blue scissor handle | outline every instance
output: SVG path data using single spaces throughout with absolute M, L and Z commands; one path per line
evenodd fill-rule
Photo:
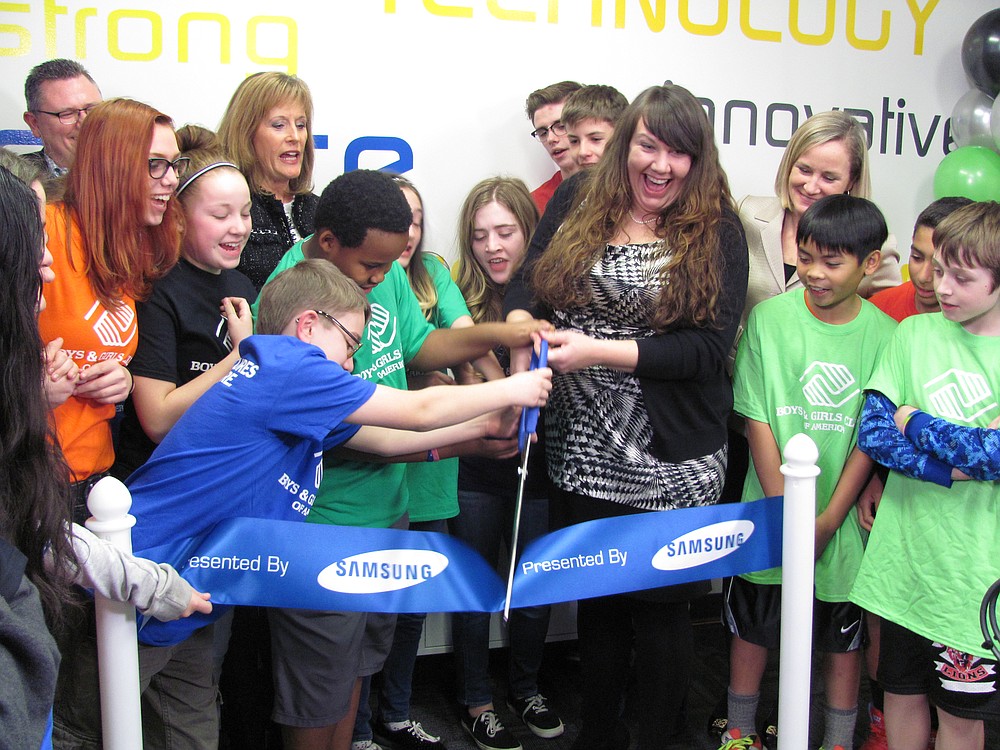
M 518 437 L 519 451 L 523 452 L 530 435 L 536 432 L 540 409 L 536 407 L 522 408 Z M 539 352 L 532 352 L 529 370 L 535 370 L 547 366 L 548 342 L 543 339 L 540 343 Z

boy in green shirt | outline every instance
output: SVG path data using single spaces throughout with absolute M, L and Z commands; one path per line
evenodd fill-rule
M 928 702 L 938 708 L 938 750 L 973 750 L 984 747 L 984 720 L 1000 717 L 995 660 L 983 644 L 978 620 L 980 600 L 1000 574 L 996 550 L 1000 532 L 997 481 L 1000 477 L 1000 444 L 996 432 L 1000 407 L 1000 203 L 986 202 L 965 206 L 944 219 L 934 231 L 934 287 L 942 312 L 910 317 L 901 323 L 870 382 L 859 434 L 860 448 L 890 470 L 851 600 L 883 618 L 878 676 L 885 690 L 886 731 L 892 748 L 926 748 L 929 731 Z
M 817 480 L 816 561 L 814 615 L 814 647 L 827 655 L 825 667 L 826 698 L 824 747 L 852 747 L 860 671 L 861 609 L 847 600 L 863 551 L 860 527 L 851 510 L 874 465 L 855 445 L 855 425 L 862 403 L 862 391 L 896 323 L 856 294 L 859 282 L 877 269 L 887 229 L 880 211 L 871 202 L 847 195 L 831 195 L 817 202 L 802 216 L 797 233 L 797 271 L 806 288 L 769 299 L 755 307 L 738 350 L 734 381 L 735 410 L 745 418 L 752 463 L 743 491 L 743 502 L 783 493 L 780 448 L 796 433 L 807 433 L 819 447 L 821 473 Z M 725 749 L 762 747 L 755 726 L 760 683 L 769 650 L 779 646 L 781 571 L 776 568 L 734 578 L 725 592 L 724 615 L 732 634 L 727 732 L 721 738 Z
M 328 259 L 363 290 L 371 307 L 371 318 L 364 330 L 362 346 L 354 355 L 354 374 L 368 381 L 406 390 L 406 369 L 433 371 L 478 358 L 499 342 L 509 347 L 528 345 L 539 324 L 490 323 L 467 328 L 435 329 L 425 318 L 397 259 L 406 247 L 412 213 L 400 188 L 388 174 L 359 169 L 336 178 L 325 189 L 316 207 L 316 233 L 292 246 L 280 262 L 270 278 L 308 258 Z M 295 748 L 349 747 L 362 679 L 379 671 L 391 645 L 396 615 L 373 613 L 270 610 L 276 695 L 275 720 L 287 727 L 285 734 Z M 330 452 L 324 456 L 324 477 L 306 522 L 350 526 L 406 528 L 408 499 L 405 463 L 375 463 L 375 457 Z M 442 446 L 440 450 L 411 459 L 432 460 L 457 454 L 453 446 Z

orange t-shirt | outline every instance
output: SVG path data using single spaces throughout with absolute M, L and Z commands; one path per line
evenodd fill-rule
M 919 311 L 916 306 L 915 299 L 915 289 L 911 280 L 894 287 L 881 290 L 868 299 L 885 313 L 899 322 L 910 316 L 917 315 Z
M 72 223 L 71 240 L 67 235 L 66 217 L 62 203 L 56 203 L 46 207 L 48 241 L 47 245 L 53 257 L 54 281 L 44 286 L 46 308 L 39 314 L 39 329 L 44 343 L 63 337 L 63 349 L 82 371 L 99 362 L 112 359 L 127 365 L 135 353 L 138 341 L 135 302 L 127 296 L 116 309 L 106 309 L 96 298 L 86 274 L 82 243 L 75 216 Z M 73 482 L 108 469 L 115 459 L 109 422 L 115 415 L 115 406 L 73 396 L 53 411 L 57 437 L 71 471 Z

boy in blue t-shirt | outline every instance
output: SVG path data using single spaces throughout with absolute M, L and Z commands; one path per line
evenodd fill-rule
M 147 551 L 206 532 L 219 521 L 233 516 L 304 521 L 310 511 L 323 474 L 322 451 L 337 445 L 386 456 L 427 450 L 439 444 L 475 439 L 504 429 L 498 408 L 543 405 L 551 386 L 551 370 L 540 370 L 519 381 L 508 380 L 456 389 L 440 387 L 410 393 L 380 386 L 349 374 L 370 309 L 360 289 L 327 260 L 309 260 L 282 274 L 261 291 L 257 332 L 240 343 L 240 358 L 229 373 L 189 408 L 146 462 L 127 482 L 132 496 L 134 550 Z M 162 747 L 176 741 L 193 747 L 214 744 L 219 736 L 213 666 L 212 622 L 231 608 L 216 605 L 210 615 L 198 615 L 176 623 L 147 622 L 140 632 L 140 675 L 142 691 L 154 684 L 155 699 L 143 700 L 144 735 L 148 746 Z M 73 689 L 81 699 L 66 701 L 67 714 L 55 716 L 61 730 L 71 736 L 97 737 L 100 730 L 99 712 L 78 710 L 98 695 L 96 685 L 79 679 Z
M 369 313 L 368 301 L 356 285 L 327 260 L 313 260 L 300 264 L 267 285 L 260 298 L 256 334 L 241 342 L 239 359 L 228 375 L 201 397 L 172 429 L 148 461 L 128 479 L 138 522 L 133 533 L 133 547 L 140 551 L 203 532 L 222 519 L 236 516 L 298 520 L 308 518 L 322 475 L 321 452 L 338 445 L 387 457 L 426 450 L 443 443 L 477 438 L 502 429 L 494 410 L 544 401 L 545 375 L 518 383 L 508 382 L 490 390 L 477 386 L 458 389 L 439 387 L 411 393 L 378 385 L 350 374 Z M 289 486 L 310 489 L 291 495 Z
M 797 228 L 797 271 L 805 287 L 765 301 L 753 310 L 737 353 L 734 386 L 734 409 L 745 418 L 752 463 L 743 490 L 743 502 L 783 493 L 780 449 L 794 434 L 805 433 L 818 445 L 821 473 L 817 480 L 816 561 L 813 648 L 826 654 L 825 673 L 826 697 L 824 747 L 852 747 L 860 672 L 861 609 L 847 600 L 863 550 L 857 518 L 850 512 L 874 465 L 855 445 L 855 427 L 862 400 L 862 392 L 896 323 L 856 294 L 860 281 L 879 267 L 880 249 L 887 236 L 885 221 L 874 203 L 844 194 L 825 197 L 806 210 Z M 760 684 L 769 650 L 778 647 L 781 603 L 780 567 L 734 578 L 725 592 L 724 615 L 732 635 L 727 730 L 721 738 L 724 750 L 762 747 L 755 726 Z
M 1000 477 L 1000 441 L 995 430 L 1000 424 L 1000 331 L 1000 203 L 983 201 L 960 208 L 943 220 L 934 231 L 934 287 L 942 312 L 910 317 L 901 323 L 866 389 L 868 393 L 859 429 L 859 447 L 890 471 L 851 599 L 882 618 L 878 677 L 885 690 L 885 731 L 893 748 L 926 748 L 930 729 L 928 703 L 936 706 L 939 723 L 936 746 L 942 750 L 983 748 L 985 720 L 1000 718 L 996 660 L 984 644 L 979 622 L 979 602 L 1000 573 L 996 549 L 1000 534 L 997 481 Z

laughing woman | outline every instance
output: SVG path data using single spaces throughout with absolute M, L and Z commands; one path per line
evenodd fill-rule
M 532 271 L 534 292 L 560 331 L 544 335 L 550 342 L 549 364 L 558 372 L 546 417 L 548 469 L 559 499 L 573 522 L 716 503 L 722 488 L 726 462 L 726 420 L 732 404 L 732 389 L 724 366 L 739 323 L 747 282 L 747 248 L 706 114 L 692 94 L 677 85 L 648 88 L 626 110 L 601 160 L 580 188 L 578 202 Z M 694 584 L 580 601 L 578 619 L 583 693 L 582 730 L 574 748 L 602 750 L 628 747 L 628 733 L 619 715 L 634 647 L 639 749 L 652 750 L 681 729 L 693 649 L 688 599 L 706 588 Z

